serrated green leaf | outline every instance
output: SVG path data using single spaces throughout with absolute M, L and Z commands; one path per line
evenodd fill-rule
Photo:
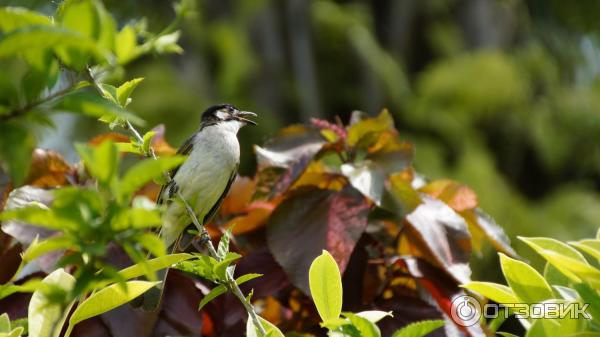
M 241 255 L 236 253 L 231 252 L 227 252 L 225 257 L 214 266 L 214 273 L 217 277 L 218 279 L 222 281 L 226 281 L 226 272 L 231 263 L 241 258 Z
M 462 287 L 479 293 L 487 298 L 492 300 L 498 303 L 519 303 L 518 299 L 514 293 L 509 287 L 499 284 L 488 282 L 471 282 L 467 284 L 461 286 Z
M 321 319 L 325 321 L 337 318 L 340 316 L 342 304 L 342 288 L 340 271 L 337 264 L 329 252 L 323 250 L 323 253 L 312 262 L 309 271 L 309 283 L 311 295 Z
M 444 326 L 444 320 L 425 320 L 423 321 L 415 322 L 410 324 L 395 332 L 391 337 L 423 337 L 437 329 Z
M 68 336 L 76 324 L 84 320 L 101 314 L 129 302 L 149 290 L 160 282 L 137 281 L 129 281 L 125 283 L 126 290 L 123 289 L 123 285 L 116 283 L 103 288 L 96 292 L 79 304 L 69 320 L 69 324 L 66 336 Z
M 227 288 L 223 285 L 218 285 L 218 286 L 214 288 L 207 294 L 202 298 L 199 304 L 198 310 L 202 310 L 202 308 L 212 300 L 217 297 L 227 292 Z
M 226 255 L 229 251 L 229 244 L 231 236 L 232 236 L 231 229 L 227 229 L 223 234 L 220 239 L 218 246 L 217 253 L 218 258 L 220 259 L 224 259 Z
M 136 125 L 143 125 L 144 121 L 138 117 L 112 101 L 90 92 L 80 91 L 65 96 L 56 102 L 52 109 L 78 113 L 112 122 L 116 119 L 122 119 L 127 120 Z
M 144 78 L 136 78 L 126 82 L 119 86 L 116 92 L 118 101 L 121 106 L 125 107 L 129 104 L 129 99 L 133 91 L 137 86 Z M 144 143 L 146 143 L 146 138 L 148 134 L 144 135 Z M 148 137 L 151 139 L 153 136 Z M 152 132 L 154 131 L 149 131 Z
M 499 252 L 502 270 L 508 284 L 521 303 L 539 303 L 545 300 L 552 298 L 553 294 L 552 290 L 546 281 L 534 268 L 523 262 L 511 258 Z
M 136 191 L 154 178 L 181 164 L 185 161 L 185 157 L 181 156 L 173 156 L 171 157 L 164 157 L 156 159 L 147 159 L 137 163 L 128 170 L 123 177 L 120 184 L 120 195 L 129 195 Z
M 141 276 L 145 274 L 146 270 L 155 271 L 163 269 L 170 267 L 179 262 L 191 259 L 194 255 L 183 253 L 178 254 L 172 254 L 159 257 L 133 265 L 122 270 L 118 273 L 125 279 L 130 279 Z

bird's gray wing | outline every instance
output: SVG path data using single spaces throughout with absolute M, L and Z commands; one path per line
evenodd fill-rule
M 163 200 L 163 195 L 165 190 L 171 189 L 175 183 L 173 179 L 181 165 L 179 165 L 168 172 L 171 179 L 171 181 L 161 186 L 157 199 L 157 204 L 162 204 L 167 200 Z M 194 139 L 197 133 L 196 132 L 186 140 L 178 150 L 175 154 L 182 155 L 189 155 L 193 148 Z
M 202 220 L 203 224 L 203 225 L 209 222 L 214 215 L 215 215 L 222 203 L 224 199 L 227 195 L 230 188 L 236 177 L 238 169 L 237 165 L 234 170 L 232 172 L 229 178 L 228 182 L 221 195 Z

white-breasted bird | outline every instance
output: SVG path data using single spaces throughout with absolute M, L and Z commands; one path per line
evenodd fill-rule
M 160 235 L 169 251 L 177 251 L 179 239 L 186 228 L 192 221 L 183 203 L 177 201 L 178 191 L 196 214 L 197 218 L 202 225 L 206 224 L 218 210 L 237 174 L 240 157 L 240 150 L 237 134 L 240 128 L 248 124 L 256 125 L 255 121 L 245 118 L 250 116 L 256 117 L 255 113 L 239 110 L 230 104 L 221 104 L 210 107 L 203 112 L 199 130 L 189 137 L 176 153 L 183 155 L 187 155 L 187 159 L 178 167 L 170 171 L 171 181 L 162 187 L 158 197 L 157 203 L 166 205 Z M 159 306 L 168 270 L 161 270 L 158 276 L 164 280 L 161 285 L 145 293 L 142 301 L 143 307 L 147 310 L 154 310 Z
M 239 110 L 230 104 L 221 104 L 210 107 L 203 113 L 199 130 L 186 140 L 177 153 L 188 156 L 184 163 L 170 172 L 172 178 L 171 182 L 163 186 L 159 195 L 157 202 L 167 204 L 167 208 L 164 214 L 161 236 L 167 248 L 172 246 L 191 221 L 182 202 L 172 202 L 178 191 L 193 209 L 202 225 L 207 223 L 219 208 L 237 174 L 240 157 L 240 150 L 237 134 L 240 128 L 248 124 L 256 125 L 254 121 L 246 118 L 250 116 L 255 117 L 255 113 Z

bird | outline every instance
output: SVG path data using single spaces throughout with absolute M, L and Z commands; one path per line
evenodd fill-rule
M 184 204 L 175 200 L 181 195 L 194 212 L 201 225 L 207 224 L 216 213 L 222 203 L 237 175 L 240 158 L 240 146 L 236 135 L 240 129 L 247 125 L 256 125 L 256 123 L 247 117 L 257 117 L 256 113 L 240 110 L 230 104 L 219 104 L 210 107 L 203 112 L 198 130 L 189 137 L 178 150 L 177 154 L 187 156 L 183 163 L 169 172 L 170 180 L 162 186 L 157 198 L 157 204 L 164 206 L 162 225 L 159 235 L 169 252 L 173 252 L 186 249 L 178 246 L 185 230 L 192 222 Z M 157 276 L 163 280 L 160 284 L 143 295 L 141 304 L 146 311 L 155 311 L 160 305 L 162 295 L 168 272 L 167 269 L 159 271 Z
M 240 158 L 240 148 L 237 134 L 240 129 L 247 125 L 256 125 L 256 123 L 246 117 L 257 117 L 254 112 L 242 111 L 230 104 L 218 104 L 210 107 L 203 112 L 199 129 L 187 139 L 176 153 L 188 157 L 181 165 L 170 172 L 171 180 L 162 187 L 157 200 L 157 204 L 166 204 L 160 235 L 166 247 L 172 247 L 185 229 L 192 222 L 182 202 L 172 202 L 179 192 L 192 208 L 201 224 L 206 224 L 216 213 L 237 175 Z

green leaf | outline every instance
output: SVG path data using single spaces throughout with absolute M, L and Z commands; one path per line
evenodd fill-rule
M 129 302 L 149 290 L 160 282 L 137 281 L 127 281 L 125 285 L 126 290 L 124 290 L 123 284 L 115 283 L 96 292 L 79 304 L 69 320 L 69 324 L 66 335 L 68 336 L 76 324 L 84 320 L 101 314 Z
M 553 297 L 553 291 L 545 280 L 534 268 L 523 262 L 511 258 L 499 252 L 502 271 L 507 281 L 514 293 L 522 303 L 539 303 L 545 300 Z
M 0 10 L 0 31 L 8 32 L 25 26 L 38 25 L 52 25 L 50 18 L 37 12 L 28 10 L 28 9 L 20 7 L 2 7 Z
M 100 36 L 100 17 L 93 3 L 88 0 L 83 0 L 81 1 L 66 1 L 62 9 L 61 8 L 62 16 L 61 24 L 64 28 L 81 33 L 82 35 L 95 40 Z
M 423 337 L 437 329 L 444 326 L 444 320 L 423 320 L 425 321 L 420 321 L 409 324 L 401 329 L 396 331 L 391 337 Z
M 586 239 L 588 240 L 583 240 L 574 242 L 570 242 L 568 243 L 572 245 L 584 252 L 590 255 L 596 259 L 600 262 L 600 240 L 598 239 Z
M 117 33 L 115 41 L 115 50 L 118 61 L 118 63 L 122 65 L 127 63 L 137 57 L 140 54 L 137 50 L 137 46 L 135 29 L 129 25 L 125 25 L 121 31 Z
M 171 157 L 164 157 L 156 159 L 147 159 L 137 163 L 126 172 L 121 181 L 120 188 L 120 195 L 129 195 L 136 191 L 147 183 L 171 169 L 183 163 L 186 157 L 180 156 L 173 156 Z
M 117 88 L 117 97 L 118 101 L 121 106 L 125 107 L 129 104 L 130 100 L 130 96 L 133 91 L 137 86 L 144 78 L 136 78 L 126 82 L 121 85 Z M 146 140 L 146 136 L 144 136 L 144 140 Z
M 579 295 L 583 303 L 588 303 L 589 305 L 587 312 L 591 314 L 593 319 L 595 323 L 600 323 L 600 295 L 597 290 L 584 283 L 574 285 L 575 289 Z
M 140 147 L 133 143 L 129 142 L 126 143 L 122 142 L 118 142 L 120 143 L 115 143 L 117 147 L 119 152 L 124 152 L 138 154 L 143 154 L 140 148 Z
M 0 333 L 7 333 L 11 331 L 11 326 L 9 317 L 7 313 L 2 313 L 4 314 L 0 315 Z
M 579 261 L 586 264 L 588 263 L 580 252 L 566 244 L 554 239 L 548 238 L 530 238 L 518 237 L 519 239 L 527 244 L 539 254 L 546 258 L 545 254 L 549 252 L 553 252 Z M 578 282 L 577 276 L 572 273 L 567 269 L 561 267 L 551 261 L 548 261 L 552 264 L 562 273 L 568 277 Z
M 235 253 L 231 252 L 227 252 L 225 257 L 214 266 L 214 273 L 218 278 L 218 279 L 222 281 L 226 281 L 226 275 L 227 269 L 233 261 L 235 261 L 242 257 L 240 256 L 242 255 Z
M 217 255 L 219 259 L 224 259 L 229 251 L 229 243 L 232 235 L 231 230 L 232 229 L 227 229 L 223 235 L 221 237 L 219 242 L 217 251 Z
M 531 326 L 524 337 L 543 337 L 552 336 L 559 330 L 560 326 L 559 321 L 552 319 L 536 319 Z
M 156 235 L 152 233 L 144 233 L 138 237 L 137 240 L 146 250 L 156 257 L 164 256 L 166 252 L 166 248 L 164 242 Z
M 574 282 L 577 283 L 581 282 L 582 280 L 589 283 L 593 286 L 600 287 L 600 270 L 599 270 L 588 264 L 583 255 L 573 248 L 565 244 L 561 243 L 560 248 L 552 247 L 548 245 L 541 246 L 539 241 L 529 238 L 520 238 L 535 250 L 562 273 Z
M 34 292 L 28 306 L 28 331 L 30 337 L 47 337 L 52 336 L 54 332 L 52 330 L 55 325 L 58 326 L 63 314 L 61 304 L 50 301 L 40 290 Z M 55 286 L 68 293 L 75 287 L 76 280 L 73 276 L 65 272 L 61 267 L 50 274 L 43 279 L 42 284 Z
M 74 244 L 71 239 L 65 236 L 58 236 L 54 237 L 51 237 L 38 242 L 36 238 L 23 254 L 22 257 L 23 261 L 29 262 L 42 255 L 44 255 L 52 251 L 66 249 L 74 246 Z
M 285 337 L 283 333 L 273 324 L 263 318 L 259 316 L 260 323 L 261 323 L 267 334 L 264 336 L 275 337 Z M 248 317 L 246 327 L 246 337 L 256 337 L 260 336 L 260 335 L 251 318 L 252 317 Z
M 342 304 L 342 287 L 340 271 L 337 264 L 329 252 L 323 250 L 322 254 L 313 261 L 309 270 L 309 283 L 311 295 L 321 319 L 324 321 L 337 318 L 340 316 Z
M 489 282 L 471 282 L 467 284 L 461 286 L 462 287 L 479 293 L 487 298 L 492 300 L 498 303 L 519 303 L 519 301 L 512 290 L 508 287 L 503 285 Z
M 360 333 L 361 337 L 380 337 L 381 333 L 378 327 L 374 323 L 367 319 L 351 313 L 346 313 L 345 316 L 349 319 L 352 324 Z
M 191 259 L 194 255 L 183 253 L 178 254 L 172 254 L 159 257 L 135 264 L 118 272 L 125 279 L 130 279 L 144 275 L 147 270 L 155 271 L 170 267 L 175 264 L 179 262 Z
M 85 91 L 80 91 L 67 95 L 57 102 L 53 107 L 53 109 L 74 112 L 97 118 L 102 118 L 106 120 L 122 119 L 127 120 L 136 125 L 142 125 L 144 124 L 143 120 L 113 102 L 94 93 Z
M 203 255 L 194 255 L 198 258 L 190 261 L 183 261 L 176 264 L 175 268 L 198 276 L 212 281 L 216 281 L 217 277 L 214 272 L 214 268 L 219 262 L 213 258 L 209 256 Z
M 103 184 L 108 185 L 113 182 L 116 177 L 117 170 L 119 165 L 119 157 L 117 149 L 113 142 L 106 141 L 95 147 L 83 144 L 76 144 L 76 148 L 90 174 Z
M 520 337 L 511 333 L 505 332 L 497 332 L 495 333 L 503 337 Z
M 55 230 L 59 230 L 67 228 L 75 228 L 77 224 L 62 218 L 57 217 L 52 210 L 49 210 L 44 204 L 35 204 L 26 207 L 8 210 L 0 213 L 0 220 L 4 221 L 9 220 L 15 220 L 27 223 L 32 225 Z
M 15 123 L 0 123 L 0 148 L 0 167 L 4 167 L 9 172 L 15 186 L 20 186 L 28 173 L 31 160 L 31 155 L 35 145 L 35 140 L 30 130 L 23 125 Z
M 159 36 L 155 40 L 151 41 L 152 47 L 156 52 L 161 53 L 173 53 L 182 54 L 183 50 L 177 43 L 180 35 L 180 31 L 175 31 L 175 32 Z
M 253 279 L 263 276 L 263 274 L 254 273 L 250 273 L 241 276 L 236 279 L 235 281 L 237 285 L 240 285 Z
M 80 57 L 83 55 L 92 55 L 101 60 L 106 59 L 107 55 L 106 51 L 99 49 L 95 42 L 79 33 L 62 28 L 50 26 L 35 25 L 37 26 L 28 26 L 12 31 L 4 36 L 0 41 L 0 58 L 16 55 L 26 55 L 32 52 L 38 52 L 50 49 L 55 51 L 59 57 L 65 64 L 79 68 L 86 59 Z M 76 57 L 68 53 L 69 50 L 77 51 L 79 55 Z
M 147 132 L 146 132 L 143 137 L 142 148 L 143 153 L 150 153 L 152 138 L 156 135 L 156 131 L 152 130 Z
M 162 219 L 159 210 L 155 210 L 140 208 L 132 208 L 127 210 L 129 217 L 129 221 L 132 227 L 140 229 L 143 228 L 151 228 L 160 226 L 162 223 Z
M 202 298 L 199 304 L 198 310 L 202 310 L 202 308 L 212 300 L 217 297 L 227 292 L 227 288 L 223 285 L 218 285 L 218 286 L 214 288 L 207 294 Z

